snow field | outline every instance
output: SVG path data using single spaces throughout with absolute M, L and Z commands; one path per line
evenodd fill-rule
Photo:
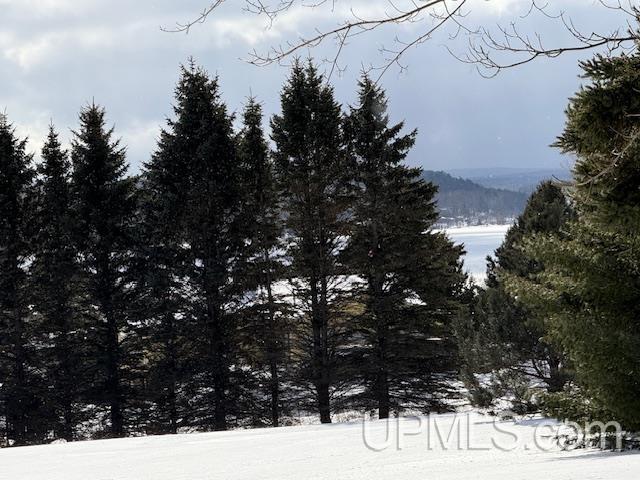
M 599 451 L 595 449 L 568 451 L 561 451 L 549 437 L 550 430 L 541 426 L 542 420 L 531 420 L 515 423 L 471 412 L 463 415 L 445 414 L 428 417 L 383 421 L 352 422 L 328 425 L 313 425 L 221 432 L 103 440 L 6 449 L 0 451 L 0 479 L 13 480 L 299 480 L 375 480 L 379 479 L 434 480 L 535 480 L 638 480 L 640 476 L 640 454 Z M 535 448 L 535 436 L 545 449 Z

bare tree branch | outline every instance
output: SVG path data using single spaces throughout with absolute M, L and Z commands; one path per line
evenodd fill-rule
M 463 56 L 455 55 L 460 61 L 477 65 L 481 73 L 487 76 L 495 76 L 502 70 L 523 65 L 542 57 L 555 58 L 565 53 L 604 48 L 609 54 L 621 49 L 635 49 L 640 38 L 638 27 L 640 20 L 640 10 L 629 1 L 628 7 L 619 0 L 614 5 L 603 0 L 599 0 L 600 5 L 608 9 L 617 11 L 632 19 L 634 25 L 626 18 L 625 27 L 606 34 L 595 32 L 585 33 L 575 25 L 572 19 L 563 11 L 556 15 L 548 13 L 548 4 L 539 5 L 536 0 L 532 0 L 528 15 L 538 12 L 548 18 L 559 21 L 564 29 L 574 40 L 574 45 L 546 47 L 540 34 L 528 35 L 522 33 L 515 22 L 508 27 L 499 27 L 500 34 L 497 36 L 487 29 L 482 28 L 470 36 L 468 52 Z
M 335 72 L 340 72 L 339 60 L 353 38 L 385 27 L 399 29 L 404 25 L 420 24 L 430 19 L 429 24 L 416 33 L 414 28 L 402 31 L 414 35 L 410 40 L 401 40 L 399 33 L 395 35 L 395 47 L 381 47 L 382 64 L 370 66 L 382 76 L 394 65 L 402 71 L 407 67 L 400 62 L 408 51 L 430 39 L 435 32 L 451 25 L 455 33 L 448 35 L 451 40 L 465 34 L 468 46 L 463 54 L 456 53 L 448 46 L 449 52 L 462 62 L 476 65 L 483 76 L 494 76 L 503 70 L 529 63 L 542 57 L 554 58 L 565 53 L 596 49 L 612 52 L 621 49 L 634 49 L 640 39 L 638 28 L 640 20 L 640 11 L 633 0 L 597 0 L 602 8 L 621 14 L 620 28 L 611 32 L 586 32 L 577 27 L 572 19 L 565 11 L 553 12 L 549 3 L 544 3 L 540 0 L 531 0 L 525 13 L 508 25 L 499 25 L 493 30 L 484 26 L 472 26 L 468 20 L 470 9 L 464 12 L 463 7 L 468 6 L 472 0 L 377 0 L 376 5 L 384 4 L 388 11 L 381 15 L 366 17 L 359 15 L 354 8 L 349 8 L 349 14 L 340 19 L 336 27 L 323 30 L 317 28 L 312 35 L 302 36 L 278 46 L 273 46 L 265 52 L 252 51 L 247 62 L 260 66 L 280 63 L 302 51 L 316 47 L 330 40 L 336 41 L 335 53 L 326 61 L 330 64 L 329 77 Z M 268 28 L 278 20 L 278 16 L 295 8 L 317 8 L 322 6 L 330 8 L 332 14 L 338 15 L 336 7 L 338 0 L 244 0 L 244 11 L 266 18 Z M 540 33 L 525 33 L 520 30 L 522 21 L 537 14 L 548 21 L 556 22 L 558 27 L 567 33 L 571 42 L 564 46 L 546 46 Z M 205 22 L 226 0 L 215 0 L 198 15 L 191 20 L 163 30 L 171 32 L 189 32 L 195 25 Z M 489 1 L 477 4 L 478 9 L 486 8 Z

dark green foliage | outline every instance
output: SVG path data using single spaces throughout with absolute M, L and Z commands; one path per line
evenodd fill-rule
M 32 157 L 25 153 L 26 140 L 17 139 L 12 126 L 4 115 L 0 115 L 0 379 L 0 428 L 3 436 L 2 443 L 17 445 L 42 442 L 45 437 L 49 412 L 43 397 L 45 386 L 37 370 L 38 366 L 31 338 L 34 333 L 28 293 L 28 260 L 32 252 L 29 240 L 29 225 L 33 195 L 33 171 L 31 165 Z
M 596 420 L 607 421 L 613 418 L 612 413 L 598 405 L 598 403 L 588 398 L 588 395 L 576 386 L 570 386 L 563 391 L 548 393 L 542 396 L 541 401 L 541 411 L 545 416 L 565 421 L 569 421 L 576 422 L 580 425 Z
M 639 123 L 636 115 L 640 107 L 640 97 L 635 94 L 640 80 L 640 57 L 636 55 L 609 58 L 598 56 L 581 64 L 586 79 L 590 82 L 571 99 L 566 111 L 567 121 L 564 132 L 554 144 L 564 152 L 578 155 L 578 160 L 574 167 L 574 176 L 577 186 L 576 193 L 583 208 L 592 201 L 596 203 L 595 208 L 613 209 L 627 205 L 636 206 L 640 200 L 638 185 L 640 181 L 640 167 L 637 160 L 638 144 L 637 136 Z M 633 222 L 636 218 L 632 217 L 628 219 Z
M 415 140 L 416 131 L 402 136 L 403 123 L 390 125 L 386 111 L 387 103 L 384 92 L 365 76 L 360 82 L 358 102 L 347 117 L 345 128 L 349 152 L 354 160 L 357 197 L 353 210 L 353 226 L 349 245 L 344 255 L 350 272 L 365 280 L 362 284 L 354 282 L 355 297 L 364 309 L 356 318 L 357 338 L 354 356 L 357 360 L 357 374 L 365 384 L 361 399 L 364 406 L 378 408 L 379 418 L 388 418 L 390 411 L 398 411 L 404 408 L 418 408 L 428 411 L 446 408 L 443 402 L 452 392 L 450 382 L 455 373 L 450 325 L 452 316 L 459 309 L 455 298 L 460 294 L 464 279 L 461 268 L 462 247 L 455 247 L 443 234 L 430 231 L 437 217 L 434 197 L 437 187 L 421 179 L 421 170 L 406 167 L 402 163 Z
M 89 353 L 84 344 L 85 326 L 81 316 L 84 287 L 76 261 L 77 252 L 73 236 L 75 224 L 71 209 L 70 163 L 66 151 L 62 150 L 57 134 L 52 126 L 42 151 L 42 161 L 39 165 L 34 216 L 32 226 L 34 233 L 32 240 L 34 249 L 30 285 L 34 306 L 37 329 L 34 340 L 40 347 L 38 353 L 39 361 L 42 365 L 49 393 L 47 398 L 53 413 L 52 427 L 55 437 L 70 441 L 76 438 L 76 427 L 83 418 L 80 406 L 83 394 L 87 393 L 87 375 L 83 368 L 83 357 Z
M 572 193 L 579 217 L 570 226 L 567 237 L 563 239 L 535 236 L 527 244 L 527 253 L 546 266 L 533 281 L 514 281 L 510 288 L 529 304 L 548 312 L 548 323 L 551 333 L 568 353 L 576 371 L 577 381 L 593 408 L 606 411 L 630 428 L 640 428 L 640 382 L 638 374 L 640 363 L 640 336 L 638 327 L 640 286 L 640 252 L 638 242 L 640 235 L 640 209 L 638 202 L 640 175 L 637 108 L 640 83 L 640 56 L 623 56 L 615 58 L 597 57 L 583 64 L 585 76 L 590 82 L 571 99 L 567 112 L 567 126 L 556 144 L 564 151 L 578 156 L 574 170 L 575 183 Z
M 128 409 L 132 407 L 137 364 L 138 347 L 130 316 L 130 291 L 128 271 L 132 251 L 135 204 L 134 179 L 125 177 L 127 167 L 124 150 L 117 141 L 112 140 L 113 130 L 105 127 L 105 110 L 92 104 L 80 111 L 80 127 L 74 134 L 72 145 L 72 204 L 75 227 L 75 241 L 78 249 L 81 272 L 86 282 L 88 307 L 80 313 L 88 320 L 87 345 L 91 353 L 85 360 L 92 386 L 88 401 L 106 410 L 108 419 L 105 423 L 110 436 L 122 436 L 128 428 Z
M 258 418 L 269 418 L 271 426 L 278 426 L 282 410 L 286 406 L 281 380 L 285 372 L 283 368 L 289 347 L 287 337 L 289 312 L 285 301 L 277 292 L 276 282 L 283 279 L 285 272 L 282 238 L 283 228 L 272 163 L 262 127 L 262 108 L 252 97 L 245 107 L 243 114 L 243 126 L 238 139 L 239 156 L 244 170 L 243 186 L 245 193 L 245 207 L 244 218 L 248 240 L 247 263 L 243 279 L 247 287 L 255 289 L 250 304 L 245 310 L 242 329 L 246 342 L 245 349 L 253 368 L 260 379 L 254 411 Z M 262 396 L 268 397 L 268 402 L 261 401 Z
M 151 402 L 149 425 L 150 431 L 164 433 L 177 433 L 178 428 L 193 425 L 190 398 L 186 391 L 188 378 L 195 375 L 195 366 L 190 356 L 193 349 L 189 328 L 194 322 L 188 290 L 187 277 L 191 272 L 188 249 L 185 244 L 185 218 L 186 204 L 190 189 L 193 157 L 198 147 L 195 139 L 190 142 L 187 133 L 187 123 L 195 124 L 200 99 L 189 93 L 199 90 L 200 85 L 194 71 L 184 69 L 175 93 L 178 102 L 174 109 L 177 120 L 168 120 L 168 129 L 161 132 L 156 152 L 144 167 L 141 192 L 141 228 L 138 250 L 141 273 L 140 310 L 146 327 L 147 343 L 145 355 L 149 360 L 147 399 Z M 202 136 L 202 126 L 198 133 Z
M 450 321 L 459 306 L 465 278 L 461 271 L 462 247 L 454 247 L 444 234 L 434 232 L 436 186 L 421 179 L 422 171 L 402 165 L 416 134 L 402 135 L 403 124 L 389 125 L 384 93 L 366 78 L 360 85 L 359 103 L 345 119 L 331 89 L 313 65 L 296 62 L 281 95 L 282 112 L 271 121 L 275 151 L 271 153 L 262 128 L 262 107 L 251 98 L 245 107 L 239 132 L 233 131 L 234 118 L 220 97 L 218 81 L 192 63 L 181 70 L 173 114 L 141 176 L 128 176 L 125 150 L 106 125 L 104 109 L 94 104 L 82 109 L 68 156 L 52 126 L 37 169 L 4 116 L 0 121 L 0 445 L 19 445 L 77 439 L 282 424 L 291 412 L 317 411 L 322 422 L 331 422 L 331 413 L 345 408 L 378 409 L 380 418 L 407 408 L 429 411 L 445 409 L 456 361 Z
M 184 362 L 170 367 L 177 375 L 182 368 L 186 383 L 180 387 L 189 402 L 188 408 L 190 416 L 185 422 L 191 425 L 219 430 L 226 429 L 229 421 L 242 415 L 243 401 L 243 371 L 238 354 L 237 338 L 240 303 L 245 286 L 236 278 L 242 270 L 244 255 L 242 170 L 236 151 L 231 117 L 219 97 L 217 81 L 193 65 L 184 69 L 176 91 L 175 120 L 169 122 L 169 130 L 163 132 L 157 153 L 147 167 L 146 182 L 152 198 L 161 199 L 152 214 L 160 243 L 167 242 L 167 270 L 162 281 L 165 289 L 183 275 L 184 281 L 175 303 L 160 321 L 160 337 L 156 337 L 164 346 L 162 362 Z M 177 335 L 184 335 L 183 353 L 174 352 L 170 344 Z M 177 394 L 177 378 L 168 385 L 159 385 L 169 396 Z M 162 223 L 171 221 L 170 231 L 164 233 Z M 169 397 L 167 406 L 171 409 L 175 401 Z
M 488 268 L 488 285 L 490 286 L 499 281 L 500 269 L 514 275 L 524 277 L 541 270 L 545 267 L 524 254 L 521 247 L 523 239 L 529 234 L 539 234 L 563 236 L 566 224 L 574 217 L 573 211 L 561 188 L 550 181 L 546 181 L 540 184 L 535 192 L 531 195 L 523 212 L 518 218 L 515 225 L 508 230 L 503 244 L 495 251 L 495 259 L 490 260 Z
M 524 240 L 527 236 L 536 234 L 547 237 L 562 238 L 567 224 L 573 217 L 573 212 L 560 188 L 550 182 L 543 182 L 531 196 L 524 211 L 507 233 L 502 245 L 495 251 L 495 258 L 489 258 L 486 287 L 479 290 L 473 300 L 468 319 L 459 321 L 458 330 L 461 355 L 468 380 L 472 375 L 468 372 L 482 373 L 495 372 L 496 382 L 494 386 L 496 397 L 506 393 L 514 395 L 530 377 L 540 382 L 551 392 L 560 392 L 570 377 L 565 357 L 560 350 L 549 341 L 545 325 L 547 312 L 522 304 L 505 290 L 505 281 L 511 278 L 526 279 L 544 270 L 544 265 L 522 250 Z M 476 387 L 472 381 L 469 387 L 472 392 Z
M 340 393 L 335 389 L 340 381 L 338 357 L 346 326 L 340 312 L 344 282 L 340 277 L 338 258 L 348 226 L 347 210 L 351 203 L 349 173 L 342 141 L 340 106 L 335 102 L 332 88 L 327 85 L 311 63 L 306 65 L 296 62 L 281 95 L 281 114 L 274 116 L 271 123 L 273 139 L 276 147 L 274 158 L 286 216 L 287 248 L 291 261 L 289 276 L 295 280 L 295 295 L 304 314 L 300 320 L 300 359 L 302 384 L 311 385 L 322 423 L 331 422 L 331 396 Z

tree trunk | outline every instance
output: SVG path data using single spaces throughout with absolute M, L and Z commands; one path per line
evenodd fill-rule
M 271 273 L 271 264 L 268 251 L 263 251 L 263 259 L 266 265 L 266 273 L 264 281 L 267 294 L 267 299 L 270 335 L 268 340 L 268 352 L 270 376 L 271 416 L 272 426 L 279 427 L 279 416 L 280 412 L 279 401 L 279 383 L 278 362 L 279 350 L 277 342 L 280 338 L 280 332 L 276 330 L 275 319 L 275 304 L 273 295 Z
M 330 385 L 326 346 L 327 331 L 325 307 L 321 298 L 319 298 L 317 281 L 312 278 L 311 285 L 312 308 L 313 350 L 313 359 L 312 359 L 317 400 L 318 412 L 320 416 L 321 423 L 331 423 L 330 409 L 330 400 L 329 389 Z
M 380 372 L 377 380 L 378 382 L 378 401 L 379 419 L 385 419 L 389 418 L 390 412 L 389 392 L 388 379 L 386 372 Z
M 112 437 L 122 437 L 124 433 L 124 426 L 122 396 L 120 381 L 120 360 L 119 327 L 114 305 L 114 291 L 117 275 L 109 259 L 112 248 L 108 245 L 103 245 L 97 255 L 97 265 L 96 270 L 97 286 L 96 295 L 106 324 L 105 341 L 106 347 L 105 370 L 105 396 L 109 404 L 111 428 L 110 433 Z
M 62 352 L 69 352 L 69 346 L 64 341 L 58 354 L 58 358 L 61 368 L 60 374 L 62 378 L 59 379 L 57 388 L 61 391 L 59 408 L 61 409 L 62 419 L 61 431 L 59 432 L 59 436 L 69 442 L 74 440 L 74 428 L 73 399 L 74 399 L 72 383 L 77 380 L 72 377 L 71 370 L 68 359 L 68 355 Z M 62 336 L 67 336 L 66 330 Z
M 74 440 L 74 416 L 73 412 L 74 390 L 73 384 L 80 379 L 74 378 L 72 373 L 71 354 L 71 346 L 69 342 L 69 329 L 71 310 L 68 306 L 70 302 L 66 299 L 59 303 L 56 309 L 56 315 L 58 322 L 60 337 L 56 346 L 56 362 L 60 367 L 60 372 L 53 372 L 54 378 L 57 378 L 56 387 L 60 394 L 58 398 L 59 402 L 57 406 L 60 410 L 62 415 L 62 421 L 58 435 L 62 438 L 69 442 Z
M 14 349 L 14 377 L 15 387 L 13 393 L 15 397 L 12 402 L 14 407 L 13 415 L 14 445 L 19 446 L 27 444 L 27 427 L 25 405 L 29 393 L 26 386 L 25 355 L 23 347 L 22 330 L 22 320 L 16 317 L 14 327 L 16 330 Z
M 277 362 L 272 358 L 270 362 L 270 377 L 271 375 L 270 383 L 271 405 L 271 418 L 273 427 L 279 427 L 279 379 Z
M 386 325 L 381 325 L 380 327 L 377 350 L 378 348 L 378 364 L 376 376 L 376 394 L 380 419 L 385 419 L 389 418 L 390 410 L 389 387 L 387 366 L 386 365 L 386 345 L 387 337 Z
M 117 323 L 111 312 L 107 312 L 106 318 L 107 324 L 107 392 L 110 403 L 111 433 L 113 437 L 120 437 L 124 435 L 124 424 L 122 408 L 119 368 L 119 343 Z
M 176 392 L 177 374 L 177 360 L 176 337 L 175 328 L 173 320 L 173 313 L 169 311 L 164 318 L 166 344 L 167 366 L 167 406 L 169 418 L 169 433 L 176 434 L 178 429 L 177 396 Z
M 23 315 L 19 303 L 19 289 L 15 283 L 12 289 L 12 297 L 10 301 L 9 310 L 13 313 L 12 324 L 12 352 L 14 357 L 13 362 L 13 376 L 14 388 L 10 394 L 15 398 L 10 398 L 9 401 L 12 407 L 6 415 L 11 418 L 11 423 L 14 435 L 14 446 L 27 445 L 27 416 L 28 412 L 26 410 L 28 397 L 30 393 L 26 383 L 26 353 L 24 347 L 24 328 Z M 18 278 L 20 268 L 16 267 L 13 271 L 14 278 Z M 17 256 L 14 265 L 18 265 Z
M 556 393 L 562 391 L 566 382 L 566 378 L 563 374 L 560 367 L 561 363 L 560 359 L 550 354 L 547 360 L 549 367 L 549 377 L 546 382 L 548 386 L 548 391 L 551 393 Z
M 318 384 L 317 388 L 318 402 L 318 406 L 320 417 L 321 423 L 332 423 L 331 416 L 330 402 L 329 389 L 329 382 L 323 381 Z
M 226 403 L 227 371 L 225 357 L 225 343 L 223 321 L 217 298 L 217 292 L 208 294 L 208 315 L 210 323 L 210 335 L 212 378 L 213 395 L 214 395 L 213 429 L 216 431 L 222 431 L 227 429 L 226 413 L 227 407 Z
M 375 394 L 377 401 L 380 419 L 385 419 L 389 417 L 390 409 L 389 386 L 387 359 L 387 351 L 388 331 L 387 324 L 384 313 L 380 307 L 380 297 L 373 300 L 375 304 L 374 311 L 374 315 L 376 315 L 377 331 L 376 359 L 377 363 Z M 381 295 L 380 290 L 376 294 Z

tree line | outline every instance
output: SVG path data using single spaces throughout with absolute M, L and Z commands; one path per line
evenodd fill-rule
M 640 108 L 640 55 L 636 52 L 615 57 L 599 55 L 581 64 L 585 84 L 569 101 L 565 128 L 554 145 L 562 151 L 576 157 L 572 181 L 568 183 L 544 182 L 532 195 L 523 213 L 509 231 L 503 244 L 489 260 L 486 287 L 478 290 L 469 303 L 467 314 L 456 321 L 463 376 L 473 403 L 492 409 L 497 398 L 507 396 L 517 413 L 540 411 L 552 417 L 574 421 L 618 421 L 626 430 L 637 431 L 640 427 L 640 328 L 640 286 L 638 241 L 640 230 L 639 184 L 640 180 L 640 149 L 638 115 Z M 488 374 L 493 380 L 487 383 L 477 374 Z
M 365 76 L 360 80 L 356 103 L 345 110 L 336 102 L 332 89 L 311 62 L 296 62 L 281 92 L 281 112 L 270 119 L 271 145 L 265 136 L 261 105 L 249 98 L 240 116 L 240 129 L 234 129 L 235 118 L 221 98 L 218 80 L 191 62 L 181 69 L 172 115 L 158 138 L 157 147 L 138 175 L 129 175 L 125 149 L 107 125 L 105 109 L 93 103 L 83 108 L 68 151 L 64 149 L 52 125 L 37 163 L 5 115 L 0 120 L 0 439 L 4 446 L 104 437 L 281 424 L 294 412 L 315 412 L 323 422 L 330 422 L 333 413 L 349 408 L 376 412 L 381 419 L 408 408 L 434 412 L 447 408 L 457 364 L 452 324 L 465 294 L 460 248 L 432 228 L 437 216 L 434 185 L 421 179 L 421 170 L 403 164 L 417 132 L 404 133 L 404 123 L 390 123 L 384 91 Z
M 528 197 L 525 193 L 498 188 L 486 187 L 469 180 L 452 176 L 442 171 L 425 170 L 424 178 L 438 186 L 438 191 L 436 198 L 440 214 L 440 223 L 447 225 L 455 225 L 461 222 L 496 223 L 504 224 L 517 217 L 524 209 Z
M 538 412 L 561 419 L 618 421 L 629 430 L 640 429 L 638 373 L 638 224 L 638 99 L 640 54 L 595 58 L 582 64 L 587 83 L 569 102 L 566 127 L 555 146 L 577 158 L 571 183 L 545 182 L 540 185 L 494 255 L 488 258 L 487 280 L 481 288 L 467 283 L 462 267 L 463 248 L 432 228 L 437 218 L 434 184 L 424 180 L 422 171 L 403 164 L 417 134 L 389 121 L 385 92 L 365 76 L 360 81 L 356 103 L 344 110 L 312 63 L 296 62 L 281 92 L 281 112 L 270 119 L 270 144 L 266 138 L 260 104 L 253 98 L 244 106 L 237 131 L 214 78 L 192 63 L 183 68 L 175 91 L 174 114 L 162 131 L 155 151 L 137 176 L 129 176 L 124 149 L 107 126 L 104 109 L 92 104 L 83 109 L 68 152 L 64 150 L 52 126 L 37 164 L 5 116 L 0 121 L 0 421 L 3 445 L 24 445 L 50 441 L 286 424 L 296 414 L 313 412 L 328 423 L 336 412 L 352 409 L 386 418 L 405 409 L 435 412 L 449 409 L 461 392 L 455 380 L 462 379 L 472 404 L 489 409 L 508 398 L 515 413 Z

